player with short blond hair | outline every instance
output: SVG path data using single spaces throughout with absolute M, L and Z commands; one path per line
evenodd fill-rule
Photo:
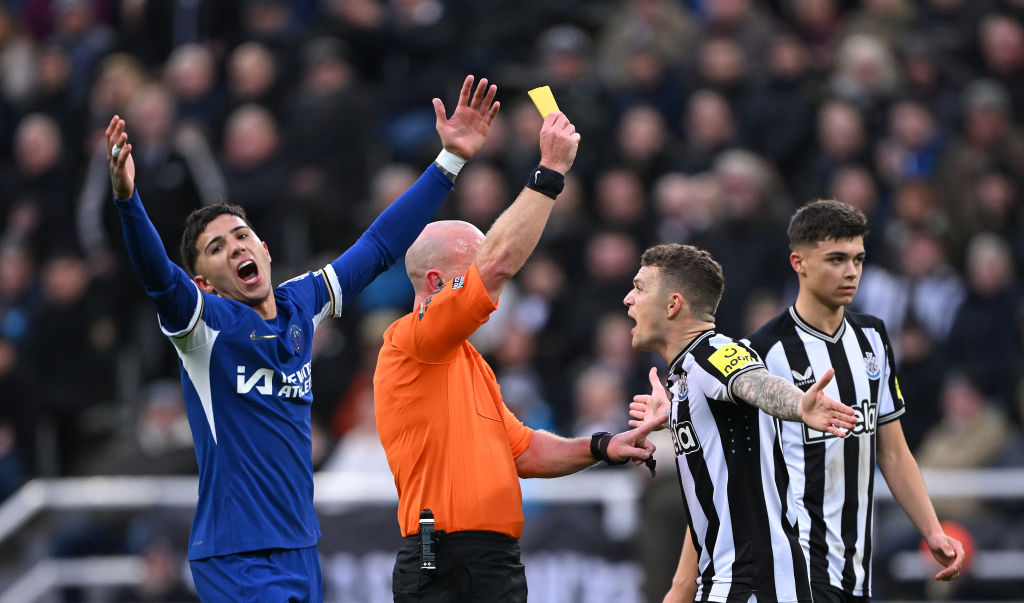
M 668 413 L 683 497 L 687 508 L 688 533 L 667 601 L 758 601 L 812 601 L 806 566 L 788 503 L 788 472 L 778 447 L 778 430 L 774 417 L 838 435 L 853 424 L 853 410 L 821 393 L 832 374 L 826 371 L 806 394 L 786 381 L 768 373 L 759 356 L 744 343 L 716 331 L 714 314 L 725 286 L 721 267 L 708 252 L 689 245 L 665 244 L 645 250 L 631 290 L 623 301 L 636 325 L 632 332 L 632 348 L 656 353 L 669 364 L 668 397 L 653 368 L 650 373 L 652 394 L 636 396 L 630 407 L 631 426 Z

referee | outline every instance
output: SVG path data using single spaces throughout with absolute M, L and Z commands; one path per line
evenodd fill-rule
M 504 404 L 493 372 L 467 338 L 493 313 L 504 285 L 518 271 L 537 243 L 576 152 L 580 136 L 561 112 L 549 114 L 540 132 L 541 162 L 518 197 L 491 227 L 486 237 L 474 225 L 456 220 L 430 223 L 407 252 L 406 266 L 416 294 L 414 310 L 387 328 L 374 377 L 376 422 L 399 496 L 398 521 L 405 541 L 397 555 L 392 579 L 395 602 L 526 602 L 527 586 L 518 541 L 524 523 L 519 477 L 556 477 L 582 470 L 600 460 L 619 462 L 649 458 L 654 446 L 645 440 L 657 420 L 621 434 L 568 439 L 524 426 Z
M 769 371 L 807 390 L 825 371 L 834 370 L 834 378 L 825 391 L 856 410 L 859 422 L 844 440 L 797 423 L 779 423 L 785 460 L 790 472 L 802 547 L 807 558 L 814 601 L 829 603 L 866 602 L 871 596 L 872 497 L 876 462 L 894 497 L 923 536 L 933 556 L 945 567 L 934 578 L 947 581 L 958 577 L 964 556 L 961 543 L 943 533 L 917 465 L 906 443 L 899 418 L 906 410 L 895 372 L 892 348 L 884 323 L 874 316 L 846 311 L 857 290 L 865 257 L 864 238 L 868 232 L 867 218 L 860 210 L 834 200 L 817 200 L 799 209 L 792 217 L 788 229 L 791 267 L 798 274 L 799 290 L 796 302 L 749 337 L 751 345 L 762 357 Z

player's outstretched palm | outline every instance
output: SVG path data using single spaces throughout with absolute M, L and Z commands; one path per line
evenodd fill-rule
M 488 79 L 482 78 L 473 93 L 474 76 L 468 75 L 464 81 L 461 89 L 458 103 L 451 117 L 447 118 L 443 102 L 437 98 L 432 99 L 436 118 L 435 126 L 445 149 L 467 160 L 472 158 L 484 144 L 492 123 L 500 107 L 500 102 L 495 101 L 497 87 L 493 85 L 488 86 Z
M 648 421 L 652 421 L 663 416 L 667 417 L 670 411 L 671 404 L 666 391 L 659 378 L 656 367 L 652 367 L 649 372 L 649 379 L 652 389 L 651 395 L 643 394 L 635 395 L 631 404 L 629 413 L 632 418 L 628 423 L 630 427 L 638 427 Z M 655 425 L 654 430 L 664 429 L 664 422 L 660 422 Z
M 116 115 L 111 120 L 106 129 L 105 133 L 111 182 L 116 198 L 121 199 L 130 199 L 134 191 L 135 166 L 131 155 L 132 145 L 127 142 L 127 135 L 125 131 L 125 121 Z M 118 150 L 115 158 L 115 146 Z
M 834 369 L 828 369 L 822 377 L 803 394 L 799 406 L 799 413 L 801 420 L 809 426 L 819 431 L 831 433 L 839 437 L 844 437 L 856 426 L 857 418 L 852 408 L 830 397 L 824 393 L 824 388 L 831 380 L 834 374 Z

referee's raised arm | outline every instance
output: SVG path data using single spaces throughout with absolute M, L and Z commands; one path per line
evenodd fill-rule
M 406 268 L 415 293 L 412 312 L 398 319 L 385 332 L 374 375 L 374 407 L 378 432 L 399 492 L 398 525 L 405 540 L 396 557 L 393 588 L 395 602 L 452 599 L 525 603 L 527 595 L 525 570 L 520 560 L 519 541 L 523 525 L 520 461 L 533 458 L 536 475 L 563 475 L 595 463 L 589 439 L 567 440 L 526 427 L 504 403 L 494 372 L 468 338 L 490 318 L 505 284 L 520 269 L 537 244 L 576 153 L 580 137 L 572 123 L 560 112 L 548 115 L 540 132 L 541 161 L 531 172 L 525 187 L 485 234 L 475 225 L 458 219 L 428 223 L 406 253 Z M 605 443 L 602 453 L 618 457 L 628 453 L 649 457 L 645 437 L 652 425 Z M 564 442 L 574 451 L 567 457 Z
M 506 283 L 520 269 L 535 247 L 546 224 L 557 195 L 561 192 L 564 184 L 564 175 L 571 167 L 576 157 L 580 136 L 575 127 L 563 113 L 555 111 L 548 115 L 540 132 L 541 159 L 539 164 L 530 174 L 528 182 L 512 205 L 503 212 L 489 230 L 476 258 L 481 277 L 492 300 L 497 300 Z

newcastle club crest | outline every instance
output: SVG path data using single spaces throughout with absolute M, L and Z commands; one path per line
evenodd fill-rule
M 871 352 L 866 352 L 864 356 L 864 364 L 866 373 L 869 379 L 876 380 L 881 376 L 881 368 L 877 357 Z

